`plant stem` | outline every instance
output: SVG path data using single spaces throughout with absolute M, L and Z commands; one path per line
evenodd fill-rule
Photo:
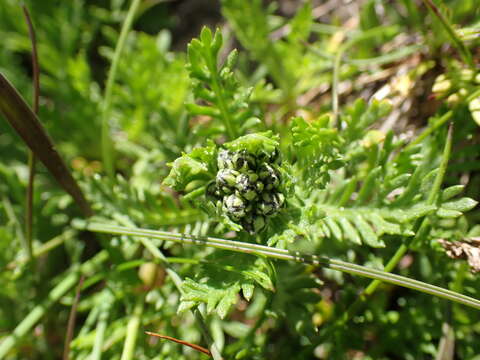
M 26 198 L 25 229 L 27 254 L 29 261 L 33 260 L 32 242 L 33 216 L 33 198 L 34 190 L 35 168 L 36 159 L 34 153 L 29 149 L 28 156 L 28 169 L 29 173 Z M 39 68 L 38 55 L 36 43 L 36 36 L 28 9 L 25 5 L 21 5 L 23 10 L 28 29 L 29 36 L 31 41 L 32 55 L 33 89 L 34 87 L 33 96 L 33 111 L 35 115 L 38 115 L 40 90 L 39 83 Z
M 336 270 L 377 280 L 412 289 L 463 304 L 480 310 L 480 301 L 476 299 L 439 287 L 416 280 L 401 276 L 342 261 L 315 255 L 301 254 L 297 252 L 293 252 L 283 249 L 279 249 L 267 246 L 209 237 L 198 237 L 185 234 L 181 234 L 137 228 L 130 228 L 98 223 L 91 223 L 80 220 L 74 221 L 74 226 L 80 229 L 96 232 L 118 235 L 126 235 L 142 237 L 148 237 L 181 243 L 207 246 L 220 249 L 268 257 L 283 260 L 288 260 L 318 266 L 322 266 Z
M 102 143 L 102 150 L 103 162 L 107 173 L 110 178 L 113 179 L 114 173 L 114 150 L 113 143 L 111 138 L 109 122 L 113 87 L 121 54 L 125 45 L 126 40 L 128 33 L 130 30 L 137 10 L 141 1 L 139 0 L 132 0 L 131 4 L 121 30 L 119 38 L 115 50 L 111 66 L 108 74 L 105 91 L 102 113 L 102 131 L 101 135 Z
M 193 311 L 195 318 L 198 322 L 200 325 L 202 334 L 205 340 L 209 345 L 209 349 L 211 356 L 214 360 L 223 360 L 223 356 L 222 358 L 220 351 L 217 348 L 214 341 L 210 335 L 208 331 L 207 327 L 203 319 L 203 315 L 198 308 Z
M 209 62 L 208 66 L 212 75 L 212 88 L 213 92 L 217 94 L 218 98 L 218 106 L 220 110 L 223 121 L 230 139 L 233 140 L 237 137 L 237 133 L 230 114 L 226 105 L 225 102 L 222 86 L 221 87 L 218 71 L 217 59 L 212 56 L 209 56 Z
M 464 62 L 471 68 L 475 70 L 475 65 L 473 61 L 471 53 L 456 33 L 453 27 L 447 19 L 441 12 L 435 4 L 430 0 L 423 0 L 424 4 L 431 10 L 441 23 L 451 39 L 453 43 L 459 52 L 461 57 L 462 57 Z
M 30 313 L 20 322 L 10 335 L 6 336 L 0 344 L 0 359 L 5 358 L 9 351 L 14 347 L 18 340 L 26 336 L 35 325 L 46 313 L 50 307 L 69 291 L 71 290 L 78 281 L 81 273 L 90 273 L 109 257 L 106 251 L 100 251 L 97 255 L 80 266 L 80 270 L 71 270 L 61 282 L 51 290 L 47 298 L 38 305 L 34 307 Z
M 104 340 L 106 330 L 111 307 L 114 300 L 111 294 L 109 289 L 106 289 L 104 295 L 101 307 L 95 332 L 95 337 L 94 344 L 90 358 L 92 360 L 101 360 L 102 351 Z
M 121 360 L 130 360 L 134 358 L 135 346 L 143 312 L 144 306 L 144 295 L 139 295 L 137 301 L 133 310 L 133 313 L 129 320 L 127 327 L 126 339 L 125 340 Z
M 410 149 L 420 143 L 427 137 L 432 133 L 442 126 L 444 124 L 451 118 L 453 114 L 453 113 L 452 109 L 443 115 L 436 121 L 430 126 L 426 129 L 414 140 L 405 147 L 403 151 L 406 151 Z
M 33 257 L 36 258 L 46 253 L 64 243 L 66 239 L 72 238 L 77 232 L 70 229 L 59 235 L 42 244 L 42 245 L 37 248 L 33 249 Z M 7 264 L 6 269 L 11 270 L 17 266 L 22 264 L 29 260 L 23 256 L 16 260 L 14 260 Z
M 63 360 L 69 360 L 70 350 L 70 344 L 74 334 L 76 318 L 78 304 L 80 299 L 80 293 L 84 280 L 84 276 L 82 275 L 77 285 L 75 297 L 70 311 L 67 328 L 67 332 L 65 337 L 63 357 Z

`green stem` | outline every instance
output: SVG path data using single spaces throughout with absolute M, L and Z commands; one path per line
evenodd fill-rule
M 34 259 L 32 250 L 33 216 L 33 200 L 34 190 L 35 168 L 36 161 L 34 153 L 30 150 L 28 153 L 28 169 L 29 173 L 26 198 L 25 230 L 27 250 L 27 255 L 30 262 Z M 38 115 L 39 107 L 39 98 L 40 94 L 39 75 L 40 73 L 39 68 L 38 55 L 36 43 L 36 36 L 28 9 L 24 4 L 22 6 L 27 26 L 32 48 L 32 61 L 33 83 L 33 111 L 35 115 Z
M 204 316 L 200 311 L 198 308 L 197 309 L 193 311 L 195 318 L 198 322 L 200 325 L 201 331 L 204 338 L 207 344 L 209 344 L 209 348 L 211 355 L 214 360 L 223 360 L 223 357 L 222 357 L 220 352 L 216 346 L 214 341 L 210 335 L 206 325 L 204 321 Z
M 132 0 L 131 4 L 121 30 L 119 38 L 115 50 L 111 66 L 108 74 L 105 91 L 102 113 L 102 128 L 101 132 L 102 144 L 102 153 L 104 165 L 110 178 L 113 179 L 114 173 L 114 153 L 113 143 L 111 138 L 109 122 L 113 87 L 121 54 L 125 45 L 126 40 L 128 33 L 130 30 L 137 10 L 141 1 L 139 0 Z
M 138 297 L 137 301 L 133 310 L 133 314 L 130 318 L 127 326 L 126 337 L 124 344 L 121 360 L 130 360 L 134 358 L 135 348 L 136 343 L 142 316 L 144 307 L 144 299 L 143 295 Z
M 452 26 L 447 19 L 441 12 L 435 4 L 430 0 L 423 0 L 424 4 L 431 10 L 441 23 L 451 39 L 453 43 L 459 52 L 465 63 L 471 68 L 475 70 L 475 65 L 473 61 L 471 53 L 462 41 L 458 36 Z
M 373 279 L 412 289 L 466 305 L 480 310 L 480 301 L 476 299 L 439 287 L 416 280 L 401 276 L 342 261 L 314 255 L 301 254 L 297 252 L 292 253 L 287 250 L 274 248 L 262 245 L 241 242 L 209 237 L 198 237 L 190 235 L 173 233 L 137 228 L 130 228 L 98 223 L 91 223 L 80 220 L 74 222 L 74 226 L 80 229 L 96 232 L 117 235 L 125 235 L 141 237 L 147 237 L 187 244 L 201 245 L 226 250 L 268 257 L 282 260 L 286 260 L 326 267 L 336 270 Z
M 103 301 L 101 305 L 101 309 L 98 318 L 98 320 L 95 332 L 95 337 L 94 344 L 90 358 L 92 360 L 100 360 L 101 358 L 106 329 L 107 329 L 108 321 L 109 316 L 111 307 L 114 300 L 112 295 L 108 289 L 103 295 L 104 295 Z
M 81 271 L 73 270 L 56 286 L 51 290 L 47 298 L 38 305 L 34 307 L 30 313 L 20 322 L 10 335 L 6 336 L 0 344 L 0 359 L 3 359 L 19 340 L 28 334 L 38 321 L 45 315 L 49 308 L 76 285 L 81 273 L 90 273 L 104 261 L 106 260 L 108 256 L 106 252 L 102 251 L 93 258 L 81 265 L 80 270 Z
M 73 230 L 68 230 L 63 233 L 49 240 L 33 250 L 33 258 L 37 258 L 43 255 L 64 243 L 66 239 L 72 238 L 77 232 Z M 6 269 L 11 270 L 17 266 L 22 264 L 28 261 L 28 257 L 23 256 L 7 264 Z
M 336 127 L 338 122 L 339 104 L 339 92 L 338 94 L 339 75 L 342 57 L 346 47 L 341 47 L 338 51 L 335 56 L 333 68 L 332 91 L 332 100 L 333 122 L 333 126 Z
M 405 152 L 420 143 L 427 137 L 443 125 L 451 118 L 453 114 L 453 113 L 452 109 L 443 115 L 436 121 L 430 126 L 426 129 L 413 141 L 407 145 L 404 149 Z
M 222 87 L 220 83 L 217 66 L 217 60 L 213 56 L 209 56 L 209 66 L 212 76 L 212 89 L 214 93 L 218 95 L 218 106 L 230 140 L 234 140 L 238 136 L 236 130 L 229 112 L 227 108 L 224 96 Z

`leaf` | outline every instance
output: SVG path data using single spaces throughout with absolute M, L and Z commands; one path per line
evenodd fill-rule
M 172 168 L 168 176 L 164 179 L 163 184 L 173 188 L 178 191 L 183 191 L 186 189 L 187 185 L 197 180 L 201 183 L 205 183 L 214 178 L 216 166 L 216 157 L 217 151 L 215 145 L 211 144 L 209 146 L 192 150 L 189 154 L 184 154 L 175 160 L 171 165 Z
M 93 215 L 92 210 L 82 191 L 55 147 L 55 146 L 37 117 L 32 111 L 25 101 L 5 77 L 0 72 L 0 111 L 22 139 L 29 146 L 33 153 L 46 167 L 57 181 L 64 189 L 67 193 L 71 195 L 86 217 Z
M 195 279 L 189 279 L 185 280 L 182 286 L 183 291 L 182 302 L 188 303 L 180 306 L 182 310 L 193 307 L 192 302 L 197 305 L 200 303 L 206 303 L 208 313 L 215 312 L 222 318 L 227 315 L 232 305 L 237 302 L 239 293 L 241 290 L 246 300 L 251 299 L 255 286 L 259 286 L 270 291 L 275 290 L 271 279 L 270 266 L 265 259 L 242 254 L 232 254 L 221 251 L 218 251 L 208 257 L 196 274 Z
M 225 148 L 234 151 L 247 150 L 248 152 L 257 156 L 264 154 L 270 156 L 275 152 L 279 145 L 278 141 L 279 137 L 278 135 L 274 135 L 270 130 L 266 132 L 256 133 L 246 135 L 238 138 L 233 141 L 224 144 Z
M 456 196 L 462 192 L 464 190 L 465 186 L 463 185 L 454 185 L 443 190 L 442 195 L 442 201 L 445 201 L 450 199 Z
M 478 203 L 478 202 L 472 199 L 467 197 L 463 197 L 463 198 L 456 200 L 448 202 L 446 202 L 441 205 L 441 208 L 460 212 L 466 212 L 474 208 Z
M 187 51 L 189 61 L 187 66 L 192 82 L 195 101 L 202 103 L 187 104 L 187 110 L 193 115 L 210 116 L 214 121 L 218 121 L 223 125 L 223 129 L 232 140 L 249 130 L 256 128 L 259 122 L 244 122 L 252 115 L 249 102 L 252 88 L 241 87 L 233 70 L 237 56 L 237 51 L 233 50 L 227 57 L 226 61 L 222 64 L 218 63 L 219 54 L 223 41 L 221 32 L 218 28 L 213 35 L 209 28 L 205 27 L 201 30 L 200 39 L 194 39 L 188 44 Z

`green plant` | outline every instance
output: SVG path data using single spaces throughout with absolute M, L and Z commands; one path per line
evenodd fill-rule
M 396 358 L 417 359 L 445 355 L 454 346 L 454 357 L 473 360 L 480 350 L 477 339 L 478 277 L 473 275 L 478 231 L 478 197 L 478 83 L 474 53 L 479 41 L 474 35 L 479 16 L 474 0 L 426 1 L 422 8 L 412 0 L 351 2 L 337 9 L 307 1 L 301 3 L 223 0 L 220 5 L 189 3 L 190 15 L 181 4 L 159 1 L 114 1 L 108 4 L 87 1 L 28 3 L 37 37 L 41 87 L 38 117 L 29 108 L 31 43 L 17 2 L 8 0 L 0 3 L 0 80 L 0 283 L 0 358 L 141 359 L 193 359 L 206 357 L 189 344 L 203 346 L 214 359 Z M 40 162 L 34 186 L 28 180 L 26 143 Z M 24 218 L 26 189 L 32 189 L 31 224 Z M 184 24 L 199 21 L 199 26 L 185 31 Z M 153 339 L 145 331 L 159 333 L 163 339 Z M 203 18 L 203 11 L 213 9 L 211 18 Z

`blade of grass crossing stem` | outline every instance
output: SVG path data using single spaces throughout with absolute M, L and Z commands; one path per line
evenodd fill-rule
M 446 171 L 451 152 L 453 129 L 453 125 L 450 124 L 442 157 L 438 172 L 435 178 L 432 188 L 429 193 L 427 200 L 427 205 L 432 205 L 436 202 Z M 409 249 L 412 243 L 415 243 L 426 236 L 428 231 L 428 218 L 418 219 L 415 228 L 415 236 L 400 246 L 384 268 L 384 272 L 391 272 Z M 373 280 L 365 289 L 351 306 L 344 312 L 342 317 L 338 321 L 336 326 L 339 326 L 347 322 L 360 308 L 364 304 L 368 297 L 373 294 L 381 283 L 379 280 Z
M 136 303 L 133 310 L 133 314 L 131 316 L 127 325 L 126 337 L 121 357 L 121 360 L 130 360 L 134 359 L 135 347 L 139 331 L 139 327 L 141 323 L 141 318 L 143 313 L 144 305 L 144 295 L 138 295 Z
M 27 254 L 30 262 L 33 260 L 32 242 L 33 222 L 33 198 L 34 190 L 35 168 L 36 161 L 34 153 L 30 150 L 28 154 L 28 169 L 29 173 L 26 198 L 25 226 L 25 230 L 27 245 Z M 33 84 L 34 91 L 33 92 L 33 111 L 35 115 L 38 115 L 40 90 L 39 81 L 39 65 L 37 48 L 36 43 L 36 36 L 29 11 L 25 5 L 21 5 L 23 10 L 28 29 L 29 36 L 31 41 L 32 53 L 32 62 Z
M 0 112 L 37 157 L 45 166 L 56 180 L 75 201 L 82 211 L 83 215 L 88 217 L 93 213 L 91 208 L 84 196 L 80 188 L 67 167 L 41 123 L 25 101 L 1 72 L 0 75 Z
M 109 70 L 106 85 L 102 113 L 102 131 L 101 129 L 102 152 L 103 162 L 109 177 L 113 180 L 114 172 L 114 149 L 113 142 L 110 136 L 110 128 L 109 124 L 112 93 L 118 66 L 128 33 L 130 30 L 136 13 L 140 4 L 141 0 L 132 0 L 130 7 L 128 11 L 120 33 L 119 39 L 116 46 L 111 66 Z
M 0 359 L 4 359 L 9 352 L 16 344 L 18 340 L 28 335 L 40 319 L 45 315 L 49 308 L 74 287 L 77 283 L 81 273 L 90 273 L 98 267 L 103 262 L 109 257 L 106 251 L 100 251 L 97 255 L 80 266 L 80 270 L 73 270 L 57 285 L 51 290 L 47 298 L 38 305 L 34 307 L 30 313 L 22 320 L 12 332 L 11 334 L 4 338 L 0 345 Z
M 94 232 L 141 237 L 148 237 L 180 243 L 206 246 L 226 250 L 273 258 L 283 260 L 287 260 L 324 267 L 389 283 L 399 286 L 405 287 L 466 305 L 480 310 L 480 300 L 436 286 L 413 279 L 366 267 L 321 256 L 291 252 L 287 250 L 274 248 L 267 246 L 223 239 L 208 237 L 200 237 L 184 234 L 173 233 L 137 228 L 129 228 L 105 224 L 95 223 L 90 223 L 80 220 L 76 220 L 73 225 L 77 228 Z

